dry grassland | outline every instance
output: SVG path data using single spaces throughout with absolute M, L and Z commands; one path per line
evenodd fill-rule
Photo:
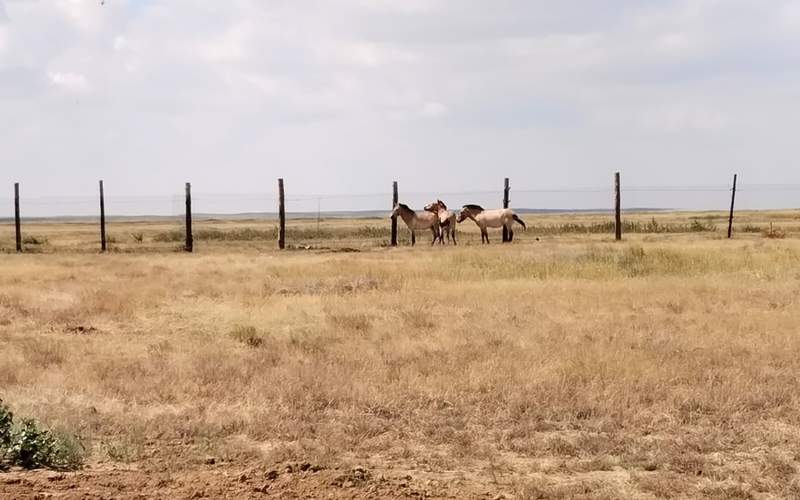
M 460 247 L 380 249 L 382 234 L 357 246 L 346 240 L 311 241 L 308 247 L 356 247 L 360 253 L 317 250 L 277 253 L 268 239 L 240 243 L 222 240 L 199 241 L 196 254 L 135 252 L 137 242 L 117 243 L 119 252 L 96 256 L 76 243 L 94 228 L 72 225 L 60 241 L 51 226 L 40 225 L 53 254 L 0 256 L 0 396 L 17 412 L 81 436 L 88 452 L 88 470 L 54 477 L 38 473 L 0 472 L 0 496 L 22 497 L 44 491 L 77 496 L 329 497 L 574 498 L 791 498 L 800 496 L 800 241 L 791 237 L 774 240 L 754 231 L 727 242 L 722 232 L 632 235 L 617 245 L 606 235 L 521 233 L 513 245 L 476 246 L 477 232 L 465 233 Z M 113 228 L 112 235 L 145 231 L 144 245 L 165 228 L 152 223 Z M 766 227 L 772 219 L 791 229 L 797 214 L 771 214 L 751 223 Z M 525 217 L 533 226 L 559 223 L 552 218 Z M 239 222 L 216 222 L 219 231 L 233 231 Z M 661 222 L 681 223 L 688 215 L 672 215 Z M 366 223 L 350 221 L 335 226 L 359 228 Z

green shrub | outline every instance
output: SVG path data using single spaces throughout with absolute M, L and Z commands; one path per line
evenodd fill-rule
M 0 451 L 7 449 L 11 442 L 12 435 L 13 413 L 3 403 L 0 399 Z M 0 461 L 2 458 L 2 453 L 0 453 Z
M 9 447 L 9 456 L 12 462 L 26 468 L 31 469 L 51 466 L 54 458 L 56 446 L 55 439 L 49 431 L 40 429 L 34 420 L 30 419 L 24 419 L 20 427 L 14 434 L 13 440 Z
M 34 419 L 23 419 L 20 424 L 15 424 L 13 414 L 5 404 L 0 399 L 0 464 L 6 462 L 12 465 L 16 465 L 29 469 L 43 468 L 60 469 L 75 469 L 80 468 L 84 460 L 84 448 L 77 438 L 71 435 L 42 428 Z

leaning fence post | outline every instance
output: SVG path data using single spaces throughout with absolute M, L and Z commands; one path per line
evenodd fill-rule
M 622 238 L 621 206 L 620 181 L 620 173 L 616 171 L 615 176 L 615 237 L 616 241 L 620 241 Z
M 505 209 L 509 208 L 509 195 L 510 191 L 509 182 L 509 178 L 504 178 L 504 189 L 503 208 Z M 502 242 L 509 242 L 509 237 L 507 228 L 503 225 L 502 234 Z
M 397 246 L 397 217 L 394 215 L 392 215 L 391 220 L 391 246 Z M 397 181 L 393 181 L 393 190 L 392 207 L 392 211 L 396 207 L 399 201 L 398 192 L 398 185 Z
M 19 192 L 19 183 L 14 183 L 14 191 L 15 199 L 14 197 L 15 219 L 15 230 L 16 252 L 22 252 L 22 247 L 21 226 L 20 215 Z
M 185 252 L 192 252 L 193 250 L 192 218 L 191 199 L 191 183 L 187 182 L 185 185 L 185 221 L 186 231 Z
M 284 181 L 283 177 L 278 179 L 279 203 L 279 234 L 278 245 L 279 249 L 285 249 L 285 204 L 284 185 Z
M 734 174 L 732 190 L 731 204 L 730 209 L 728 229 L 728 233 L 727 235 L 728 239 L 732 239 L 733 224 L 734 214 L 735 200 L 737 184 L 737 174 Z
M 100 225 L 101 247 L 101 251 L 104 252 L 107 250 L 106 237 L 105 216 L 104 193 L 104 189 L 103 180 L 100 180 L 99 183 L 100 205 Z

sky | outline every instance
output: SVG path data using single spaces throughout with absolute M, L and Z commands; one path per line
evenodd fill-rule
M 739 173 L 745 207 L 800 207 L 800 169 L 797 163 L 800 123 L 800 3 L 795 0 L 560 0 L 322 0 L 0 0 L 0 189 L 7 189 L 0 202 L 7 203 L 14 182 L 21 182 L 24 201 L 39 211 L 92 210 L 98 179 L 104 179 L 110 206 L 119 212 L 148 208 L 178 212 L 184 183 L 189 181 L 206 211 L 251 210 L 273 203 L 277 177 L 284 177 L 293 209 L 314 210 L 320 196 L 325 209 L 375 208 L 390 205 L 391 181 L 398 180 L 402 199 L 417 205 L 436 193 L 458 203 L 499 204 L 504 176 L 512 180 L 512 205 L 539 208 L 592 208 L 610 206 L 614 171 L 622 172 L 624 205 L 687 208 L 726 208 L 732 174 Z M 638 191 L 637 187 L 710 186 L 709 191 Z

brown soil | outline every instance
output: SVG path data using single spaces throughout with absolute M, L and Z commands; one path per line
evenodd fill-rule
M 307 462 L 286 463 L 270 467 L 211 463 L 207 463 L 175 472 L 99 466 L 75 472 L 33 471 L 13 470 L 0 474 L 0 498 L 17 499 L 72 498 L 91 499 L 186 498 L 345 498 L 349 499 L 372 498 L 482 498 L 491 499 L 512 498 L 511 494 L 503 494 L 501 486 L 444 474 L 430 474 L 362 467 L 326 469 Z

